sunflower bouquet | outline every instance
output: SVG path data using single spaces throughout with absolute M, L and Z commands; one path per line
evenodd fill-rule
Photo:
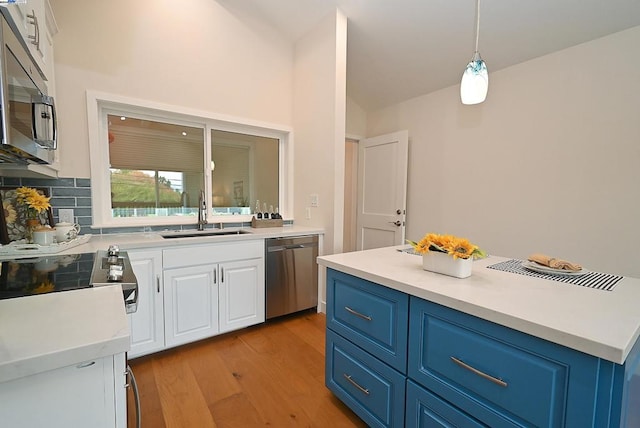
M 43 224 L 48 224 L 50 221 L 50 198 L 44 194 L 42 190 L 22 186 L 22 187 L 7 189 L 0 189 L 0 197 L 2 200 L 2 206 L 7 236 L 6 237 L 7 242 L 18 241 L 26 238 L 27 242 L 30 242 L 31 234 L 33 229 Z
M 407 242 L 413 246 L 415 251 L 420 254 L 425 254 L 431 251 L 445 253 L 451 256 L 455 259 L 467 259 L 471 258 L 476 259 L 486 257 L 486 253 L 476 245 L 470 243 L 467 239 L 458 237 L 451 235 L 441 235 L 432 233 L 428 233 L 418 242 L 407 240 Z
M 50 207 L 50 197 L 45 196 L 36 189 L 22 186 L 16 189 L 16 199 L 17 203 L 26 206 L 28 219 L 37 219 L 39 214 L 47 211 Z

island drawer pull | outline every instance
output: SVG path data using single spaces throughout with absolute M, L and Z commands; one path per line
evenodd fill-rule
M 507 387 L 508 383 L 499 378 L 494 377 L 483 372 L 465 363 L 459 359 L 451 355 L 451 360 L 459 366 L 468 370 L 479 376 L 484 378 L 503 387 Z
M 362 314 L 354 310 L 347 306 L 345 306 L 345 310 L 346 310 L 350 313 L 368 321 L 372 321 L 372 317 L 365 315 Z
M 351 378 L 351 376 L 344 373 L 343 375 L 348 382 L 349 382 L 363 393 L 367 395 L 371 394 L 370 393 L 368 389 L 364 388 L 361 386 Z

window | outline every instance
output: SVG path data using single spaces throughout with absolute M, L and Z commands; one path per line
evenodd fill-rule
M 284 179 L 288 173 L 286 165 L 289 130 L 218 120 L 212 117 L 188 115 L 179 108 L 164 106 L 160 109 L 145 102 L 109 95 L 88 93 L 92 187 L 93 227 L 104 227 L 150 225 L 195 224 L 198 211 L 198 198 L 203 189 L 210 222 L 249 222 L 257 199 L 286 216 L 289 207 L 288 190 Z
M 197 216 L 198 206 L 197 199 L 189 196 L 199 195 L 200 189 L 204 189 L 204 133 L 202 128 L 191 127 L 121 115 L 107 114 L 109 158 L 110 165 L 111 211 L 112 217 L 146 217 Z
M 211 135 L 212 198 L 214 215 L 243 214 L 250 214 L 257 200 L 278 207 L 279 176 L 273 172 L 278 163 L 279 143 L 278 139 L 216 130 L 212 130 Z

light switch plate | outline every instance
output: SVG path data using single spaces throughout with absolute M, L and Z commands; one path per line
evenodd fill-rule
M 59 209 L 58 213 L 59 217 L 59 222 L 75 223 L 74 222 L 74 210 L 72 209 Z
M 311 194 L 310 197 L 310 206 L 313 207 L 318 207 L 319 205 L 319 198 L 318 194 Z

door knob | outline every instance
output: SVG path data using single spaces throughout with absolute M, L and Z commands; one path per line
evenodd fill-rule
M 394 224 L 395 226 L 399 226 L 398 227 L 402 225 L 401 221 L 398 220 L 394 222 L 389 222 L 387 223 Z
M 399 208 L 398 210 L 397 208 L 396 213 L 398 215 L 402 214 L 402 212 Z

